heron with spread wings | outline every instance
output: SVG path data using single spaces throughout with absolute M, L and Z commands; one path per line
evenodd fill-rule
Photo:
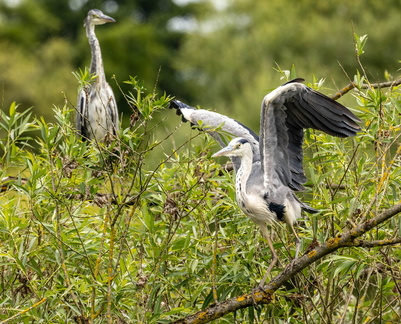
M 78 95 L 78 99 L 76 119 L 76 127 L 83 139 L 94 139 L 97 141 L 103 141 L 107 134 L 116 135 L 118 128 L 118 112 L 113 90 L 106 81 L 99 42 L 95 34 L 95 26 L 115 21 L 114 19 L 106 15 L 101 11 L 97 9 L 93 9 L 89 11 L 84 24 L 91 51 L 91 56 L 90 73 L 95 75 L 95 80 L 82 88 Z
M 328 97 L 302 84 L 303 79 L 298 78 L 282 85 L 264 97 L 261 108 L 260 127 L 260 137 L 247 127 L 235 120 L 215 112 L 193 108 L 177 100 L 171 101 L 171 107 L 177 109 L 177 113 L 182 115 L 183 121 L 189 121 L 195 125 L 203 125 L 202 129 L 214 138 L 223 148 L 212 156 L 227 156 L 231 158 L 236 175 L 236 201 L 243 212 L 260 227 L 263 236 L 266 240 L 272 253 L 272 261 L 269 266 L 266 274 L 259 285 L 262 287 L 269 273 L 278 260 L 277 255 L 272 243 L 267 225 L 281 221 L 288 225 L 295 237 L 296 245 L 296 258 L 299 252 L 300 240 L 293 226 L 303 211 L 314 213 L 319 211 L 298 200 L 294 192 L 304 189 L 303 184 L 307 181 L 303 167 L 303 151 L 302 147 L 304 135 L 303 130 L 307 128 L 315 129 L 337 137 L 347 137 L 356 135 L 360 128 L 357 123 L 361 120 L 344 106 Z M 231 134 L 234 138 L 226 145 L 219 131 Z

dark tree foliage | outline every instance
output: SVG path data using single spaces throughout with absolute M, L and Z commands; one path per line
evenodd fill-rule
M 120 85 L 131 76 L 139 76 L 147 88 L 162 93 L 172 93 L 178 88 L 171 60 L 176 56 L 182 41 L 183 33 L 168 29 L 167 25 L 171 18 L 184 14 L 189 15 L 196 12 L 196 5 L 179 6 L 170 0 L 138 1 L 75 1 L 40 0 L 36 1 L 23 1 L 14 6 L 0 0 L 0 10 L 2 14 L 0 25 L 0 45 L 20 51 L 25 60 L 40 61 L 43 57 L 42 50 L 57 40 L 62 40 L 65 44 L 56 66 L 51 67 L 54 73 L 64 67 L 72 72 L 89 65 L 90 53 L 83 25 L 83 21 L 88 11 L 93 8 L 99 8 L 117 20 L 116 24 L 98 27 L 97 34 L 101 45 L 106 75 L 113 87 L 117 90 L 116 84 L 111 79 L 114 74 Z M 44 99 L 39 93 L 43 89 L 36 89 L 32 95 L 23 90 L 25 85 L 16 84 L 6 75 L 2 76 L 0 82 L 12 92 L 7 92 L 4 108 L 12 101 L 20 102 L 25 106 L 35 105 L 35 112 L 50 111 L 49 106 L 61 103 L 63 99 L 60 93 L 64 92 L 71 103 L 75 103 L 75 92 L 78 85 L 71 74 L 63 72 L 64 78 L 64 88 L 57 89 L 52 81 L 48 80 L 48 91 L 54 93 L 54 97 Z M 115 91 L 121 111 L 129 111 L 119 91 Z M 16 64 L 14 69 L 24 65 L 17 62 L 18 57 L 8 56 L 4 64 Z M 32 82 L 34 87 L 37 82 Z M 18 95 L 25 92 L 24 96 Z M 46 74 L 42 78 L 50 75 Z M 57 96 L 58 100 L 53 99 Z

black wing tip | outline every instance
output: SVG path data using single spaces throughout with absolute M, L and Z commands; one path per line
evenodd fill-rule
M 321 97 L 325 100 L 327 100 L 332 103 L 339 109 L 342 111 L 343 115 L 345 115 L 352 120 L 359 123 L 363 121 L 354 114 L 346 107 L 337 101 L 330 97 L 320 92 L 315 90 L 308 87 L 309 90 L 313 93 Z
M 191 109 L 195 109 L 195 108 L 190 106 L 183 102 L 177 99 L 174 99 L 170 101 L 169 109 L 180 109 L 184 108 Z
M 354 122 L 356 122 L 352 125 L 349 125 L 355 130 L 355 134 L 356 132 L 361 130 L 360 126 L 355 123 L 361 123 L 362 121 L 361 119 L 356 116 L 346 107 L 337 101 L 330 97 L 320 92 L 306 86 L 305 87 L 313 93 L 332 103 L 338 108 L 342 111 L 343 114 Z M 283 84 L 282 86 L 293 83 L 301 83 L 305 81 L 305 79 L 301 78 L 295 78 Z
M 184 117 L 181 110 L 183 108 L 192 108 L 178 99 L 174 99 L 170 101 L 170 106 L 169 104 L 168 108 L 177 110 L 175 112 L 177 116 L 181 116 L 183 122 L 187 122 L 187 121 Z
M 185 104 L 180 101 L 176 99 L 172 99 L 169 104 L 168 108 L 173 109 L 177 109 L 177 114 L 180 114 L 180 108 L 183 108 L 183 106 Z
M 172 109 L 176 109 L 176 115 L 181 116 L 183 122 L 187 122 L 188 121 L 184 116 L 182 113 L 181 109 L 194 109 L 196 108 L 192 107 L 177 99 L 172 99 L 169 104 L 168 108 Z
M 357 135 L 358 133 L 362 132 L 362 130 L 359 126 L 359 128 L 347 129 L 343 129 L 342 132 L 336 132 L 332 135 L 341 138 L 353 137 Z
M 323 106 L 330 111 L 338 116 L 336 121 L 337 125 L 336 129 L 331 129 L 330 131 L 322 130 L 330 135 L 342 138 L 355 136 L 359 132 L 361 132 L 361 127 L 356 123 L 362 123 L 362 120 L 346 107 L 337 101 L 322 93 L 313 89 L 306 87 L 306 93 L 308 93 L 310 99 L 312 99 L 311 95 L 322 100 L 320 103 L 316 102 L 318 105 Z M 339 122 L 343 125 L 338 125 Z

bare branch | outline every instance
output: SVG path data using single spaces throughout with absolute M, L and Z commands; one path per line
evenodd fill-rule
M 394 245 L 399 244 L 401 243 L 401 237 L 397 237 L 392 239 L 376 240 L 375 241 L 359 240 L 357 239 L 348 245 L 350 247 L 363 247 L 368 248 L 377 247 L 390 246 Z
M 401 78 L 397 79 L 398 80 L 393 81 L 378 83 L 368 84 L 364 84 L 360 87 L 364 89 L 373 88 L 381 88 L 392 87 L 397 86 L 401 84 Z M 347 93 L 354 88 L 357 87 L 357 83 L 352 82 L 343 88 L 333 95 L 331 97 L 334 101 L 338 99 Z
M 174 322 L 175 324 L 203 323 L 207 323 L 237 310 L 259 304 L 267 304 L 271 302 L 273 298 L 274 292 L 295 275 L 308 266 L 318 260 L 340 248 L 352 246 L 362 246 L 354 243 L 369 244 L 365 241 L 356 239 L 361 236 L 373 228 L 401 212 L 401 203 L 386 210 L 375 217 L 360 224 L 348 231 L 328 240 L 323 244 L 310 251 L 297 259 L 293 260 L 284 270 L 261 289 L 256 290 L 253 294 L 247 294 L 224 301 Z M 394 240 L 388 240 L 394 244 L 399 243 Z M 383 241 L 372 241 L 373 245 L 379 242 L 385 242 Z M 380 247 L 380 244 L 375 245 Z
M 330 97 L 334 100 L 336 100 L 338 99 L 356 87 L 356 85 L 355 83 L 351 83 L 346 86 Z

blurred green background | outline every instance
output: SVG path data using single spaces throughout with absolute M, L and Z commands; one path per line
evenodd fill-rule
M 191 104 L 218 110 L 242 121 L 257 130 L 258 126 L 260 102 L 266 92 L 282 83 L 275 68 L 288 69 L 294 64 L 298 75 L 311 83 L 315 79 L 326 78 L 324 92 L 330 94 L 349 83 L 348 74 L 351 78 L 360 67 L 354 51 L 353 32 L 359 35 L 367 34 L 369 38 L 361 60 L 371 83 L 396 76 L 401 51 L 400 32 L 401 2 L 397 0 L 314 1 L 310 0 L 292 1 L 287 0 L 265 1 L 237 0 L 148 0 L 130 1 L 68 0 L 0 0 L 0 101 L 2 109 L 8 109 L 11 102 L 16 101 L 24 109 L 34 106 L 34 115 L 44 116 L 47 121 L 54 121 L 52 105 L 61 106 L 67 101 L 71 108 L 75 107 L 78 83 L 72 72 L 90 65 L 90 52 L 83 25 L 88 9 L 97 8 L 116 19 L 116 23 L 97 27 L 96 32 L 100 41 L 107 78 L 116 94 L 120 112 L 124 115 L 124 125 L 128 124 L 129 108 L 122 94 L 130 89 L 123 83 L 131 76 L 138 76 L 148 90 L 171 95 Z M 249 114 L 248 107 L 254 107 L 256 114 Z
M 347 0 L 329 1 L 182 0 L 102 1 L 80 0 L 0 0 L 0 106 L 6 112 L 13 101 L 19 103 L 18 113 L 12 109 L 2 116 L 0 174 L 19 177 L 10 191 L 6 185 L 0 201 L 0 245 L 2 249 L 0 290 L 2 298 L 0 316 L 8 319 L 17 314 L 20 323 L 79 323 L 91 318 L 94 323 L 114 322 L 163 323 L 200 309 L 214 302 L 213 290 L 216 286 L 219 301 L 251 291 L 263 275 L 270 260 L 268 249 L 257 229 L 236 206 L 232 174 L 224 172 L 210 155 L 217 150 L 205 135 L 185 125 L 179 126 L 179 118 L 171 111 L 159 108 L 168 105 L 161 96 L 165 93 L 187 102 L 234 117 L 258 132 L 260 103 L 266 92 L 284 82 L 278 70 L 291 70 L 311 83 L 326 79 L 320 90 L 329 95 L 348 84 L 357 72 L 373 83 L 399 77 L 401 0 Z M 400 116 L 401 109 L 399 87 L 347 93 L 340 101 L 356 109 L 364 131 L 354 139 L 339 141 L 319 133 L 305 132 L 305 169 L 311 185 L 303 197 L 322 213 L 302 220 L 299 232 L 306 247 L 329 239 L 400 201 Z M 279 293 L 271 307 L 254 307 L 231 314 L 218 323 L 262 321 L 273 318 L 276 323 L 346 323 L 399 323 L 401 304 L 399 288 L 401 249 L 389 247 L 377 249 L 343 249 L 310 267 Z M 89 145 L 76 137 L 68 121 L 73 119 L 65 109 L 53 110 L 54 106 L 75 109 L 78 84 L 72 72 L 90 65 L 90 51 L 82 22 L 91 8 L 97 8 L 116 19 L 116 23 L 97 27 L 107 78 L 114 91 L 124 120 L 120 136 L 111 146 Z M 369 241 L 390 239 L 400 235 L 401 219 L 395 217 L 363 238 Z M 282 266 L 289 261 L 293 252 L 292 239 L 280 228 L 275 233 Z M 132 93 L 143 118 L 128 130 L 131 108 L 124 96 Z M 369 36 L 362 56 L 356 56 L 353 34 Z M 115 197 L 116 205 L 97 201 L 97 197 Z M 33 120 L 23 113 L 31 107 L 38 118 Z M 34 307 L 41 297 L 49 298 L 39 307 Z M 123 83 L 136 75 L 138 82 Z M 147 90 L 139 94 L 142 82 Z

